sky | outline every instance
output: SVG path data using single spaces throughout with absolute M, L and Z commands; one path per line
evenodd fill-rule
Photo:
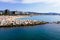
M 29 12 L 27 11 L 31 12 L 35 12 L 44 13 L 52 12 L 56 13 L 60 13 L 60 0 L 0 0 L 0 10 L 4 10 L 7 9 L 11 10 L 24 11 Z

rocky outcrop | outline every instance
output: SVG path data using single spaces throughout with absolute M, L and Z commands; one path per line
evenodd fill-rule
M 0 27 L 5 26 L 7 27 L 12 26 L 27 26 L 38 25 L 45 24 L 49 22 L 42 22 L 34 20 L 15 20 L 11 21 L 3 20 L 1 21 L 0 22 Z

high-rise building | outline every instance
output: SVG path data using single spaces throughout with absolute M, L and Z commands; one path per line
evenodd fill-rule
M 4 15 L 9 15 L 10 13 L 11 12 L 7 9 L 5 10 L 4 11 Z

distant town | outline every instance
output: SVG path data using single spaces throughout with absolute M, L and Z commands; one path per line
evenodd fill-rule
M 0 11 L 0 15 L 17 15 L 28 14 L 28 12 L 24 12 L 18 11 L 11 11 L 7 9 L 3 11 L 1 9 Z
M 11 11 L 8 9 L 4 9 L 6 10 L 1 11 L 3 10 L 0 10 L 0 15 L 60 15 L 60 13 L 42 13 L 32 12 L 28 12 L 16 11 Z

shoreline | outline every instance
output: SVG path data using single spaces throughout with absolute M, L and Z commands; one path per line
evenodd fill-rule
M 11 16 L 7 15 L 5 16 L 0 16 L 0 27 L 12 27 L 16 26 L 14 27 L 20 26 L 18 27 L 23 26 L 32 26 L 37 25 L 50 24 L 60 24 L 60 21 L 54 22 L 47 22 L 43 21 L 42 23 L 42 21 L 32 20 L 16 20 L 16 18 L 22 18 L 31 17 L 28 15 L 17 15 Z
M 42 22 L 35 20 L 16 20 L 16 18 L 25 18 L 30 16 L 28 15 L 19 15 L 11 16 L 5 15 L 7 16 L 0 16 L 0 27 L 7 26 L 5 27 L 12 26 L 30 26 L 37 25 L 46 24 L 48 22 Z
M 24 18 L 29 16 L 27 15 L 19 15 L 13 16 L 5 15 L 7 16 L 4 15 L 2 16 L 0 16 L 0 21 L 5 20 L 9 21 L 13 21 L 17 18 Z
M 42 22 L 34 20 L 18 20 L 10 22 L 7 21 L 3 22 L 5 21 L 1 22 L 0 27 L 6 27 L 13 26 L 11 27 L 16 26 L 31 26 L 38 25 L 47 24 L 47 22 Z

